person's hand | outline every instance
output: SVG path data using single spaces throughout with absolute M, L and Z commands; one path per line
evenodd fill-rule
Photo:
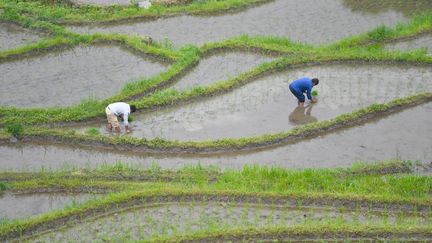
M 316 103 L 318 101 L 317 98 L 313 97 L 311 101 L 311 103 Z

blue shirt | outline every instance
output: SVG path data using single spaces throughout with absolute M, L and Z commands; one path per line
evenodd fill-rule
M 303 77 L 292 82 L 290 85 L 293 89 L 302 93 L 307 93 L 307 96 L 309 100 L 312 100 L 311 91 L 313 86 L 312 81 L 312 79 L 305 77 Z

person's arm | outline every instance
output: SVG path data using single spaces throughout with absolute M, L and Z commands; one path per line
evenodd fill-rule
M 309 86 L 307 89 L 307 98 L 312 101 L 312 97 L 311 93 L 312 89 L 312 86 Z
M 123 120 L 125 127 L 125 131 L 127 132 L 131 131 L 129 129 L 129 124 L 128 119 L 129 113 L 125 112 L 123 116 Z

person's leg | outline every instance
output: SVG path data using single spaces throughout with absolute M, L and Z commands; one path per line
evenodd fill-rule
M 108 106 L 105 111 L 106 111 L 107 118 L 108 122 L 107 127 L 110 132 L 113 126 L 116 132 L 120 132 L 120 125 L 117 118 L 114 113 L 110 110 L 109 111 Z
M 290 84 L 289 88 L 292 93 L 298 100 L 298 105 L 300 106 L 304 106 L 305 98 L 304 94 L 302 92 L 295 89 L 291 87 L 291 86 Z

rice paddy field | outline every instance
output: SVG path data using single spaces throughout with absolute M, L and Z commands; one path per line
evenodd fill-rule
M 432 2 L 428 0 L 405 1 L 393 0 L 164 0 L 145 1 L 112 0 L 0 0 L 0 242 L 295 242 L 299 241 L 342 242 L 387 241 L 432 242 L 432 30 Z M 118 100 L 136 105 L 138 109 L 130 119 L 131 133 L 114 134 L 106 130 L 105 106 Z M 304 76 L 320 78 L 320 84 L 314 88 L 318 102 L 301 108 L 287 86 L 294 80 Z

